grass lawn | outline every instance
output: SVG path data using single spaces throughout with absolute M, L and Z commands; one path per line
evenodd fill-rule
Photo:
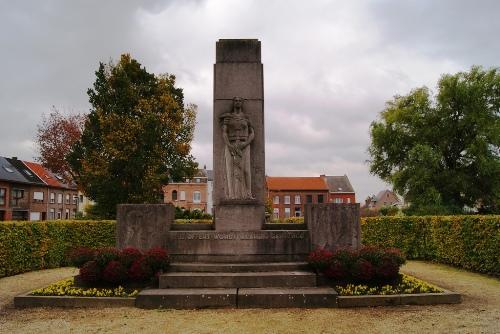
M 446 266 L 410 260 L 403 268 L 404 272 L 463 295 L 463 303 L 454 305 L 385 307 L 349 309 L 262 309 L 240 310 L 233 309 L 209 310 L 144 310 L 132 308 L 82 309 L 30 309 L 18 310 L 12 308 L 12 296 L 37 288 L 45 286 L 57 280 L 73 275 L 76 271 L 72 268 L 66 268 L 38 271 L 0 279 L 0 333 L 180 333 L 396 333 L 500 333 L 500 280 Z

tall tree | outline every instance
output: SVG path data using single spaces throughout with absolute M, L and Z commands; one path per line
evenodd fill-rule
M 386 104 L 386 109 L 380 113 L 380 120 L 371 123 L 370 171 L 385 181 L 391 183 L 396 191 L 404 196 L 414 208 L 436 206 L 461 209 L 465 205 L 471 206 L 479 205 L 486 209 L 494 210 L 498 208 L 500 193 L 500 76 L 499 69 L 484 70 L 476 66 L 469 71 L 443 75 L 438 82 L 438 92 L 434 97 L 427 87 L 414 89 L 407 96 L 396 96 Z
M 81 138 L 73 147 L 67 159 L 75 172 L 77 181 L 87 195 L 96 202 L 96 212 L 105 217 L 113 217 L 116 213 L 116 205 L 120 203 L 158 203 L 161 192 L 161 187 L 171 179 L 178 180 L 186 176 L 192 176 L 198 167 L 190 153 L 195 124 L 196 112 L 196 105 L 184 105 L 184 98 L 182 89 L 175 86 L 175 76 L 166 74 L 156 76 L 150 73 L 135 60 L 125 53 L 117 64 L 106 64 L 100 63 L 93 89 L 88 90 L 89 100 L 92 107 Z
M 54 106 L 49 115 L 43 115 L 42 120 L 37 129 L 36 143 L 40 156 L 36 159 L 43 165 L 52 171 L 62 176 L 67 181 L 72 180 L 72 172 L 70 167 L 65 158 L 70 151 L 72 146 L 80 139 L 86 116 L 81 114 L 73 114 L 65 115 L 60 113 Z

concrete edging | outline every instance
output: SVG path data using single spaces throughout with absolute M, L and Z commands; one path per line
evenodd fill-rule
M 442 289 L 443 293 L 432 293 L 410 294 L 382 295 L 349 296 L 337 296 L 337 304 L 339 308 L 360 307 L 385 306 L 408 305 L 421 305 L 444 304 L 456 304 L 461 303 L 461 294 Z
M 14 297 L 14 306 L 17 308 L 44 307 L 86 308 L 87 307 L 131 307 L 135 306 L 135 297 L 88 297 L 66 296 L 37 296 L 26 293 Z

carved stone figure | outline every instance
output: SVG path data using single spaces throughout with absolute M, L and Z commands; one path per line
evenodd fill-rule
M 226 199 L 251 199 L 255 197 L 252 194 L 251 184 L 250 145 L 254 138 L 254 129 L 248 117 L 243 111 L 243 107 L 244 99 L 240 97 L 233 97 L 233 108 L 231 112 L 225 113 L 219 117 L 221 124 L 223 138 L 225 145 L 224 156 L 224 169 L 225 195 Z

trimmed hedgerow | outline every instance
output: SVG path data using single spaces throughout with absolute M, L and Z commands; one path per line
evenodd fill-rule
M 363 218 L 361 222 L 363 245 L 369 245 L 399 248 L 405 253 L 408 259 L 419 259 L 430 260 L 448 264 L 479 272 L 500 276 L 500 216 L 496 215 L 486 216 L 465 215 L 461 216 L 433 216 L 373 217 Z
M 115 221 L 85 221 L 81 220 L 67 221 L 60 221 L 24 222 L 0 222 L 0 277 L 8 276 L 29 271 L 70 265 L 68 253 L 75 245 L 94 248 L 111 246 L 115 245 Z

